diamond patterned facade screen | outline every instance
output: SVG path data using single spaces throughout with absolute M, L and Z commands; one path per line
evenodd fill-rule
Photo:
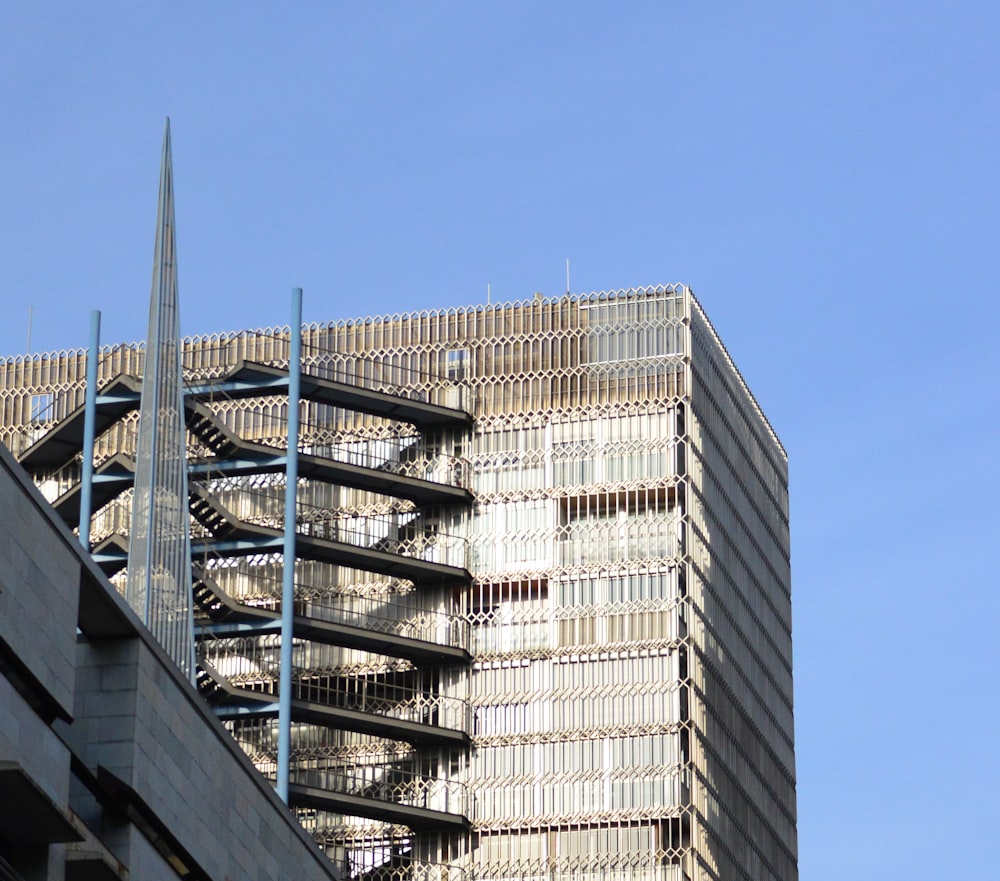
M 180 347 L 170 128 L 167 120 L 164 136 L 144 380 L 140 410 L 126 598 L 188 677 L 194 676 L 194 649 L 185 433 Z

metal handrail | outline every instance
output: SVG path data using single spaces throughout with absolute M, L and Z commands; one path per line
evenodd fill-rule
M 329 623 L 341 624 L 375 632 L 470 650 L 472 634 L 471 624 L 459 613 L 426 608 L 421 602 L 429 597 L 426 593 L 389 594 L 370 596 L 348 594 L 326 597 L 309 596 L 314 590 L 313 586 L 295 582 L 296 595 L 309 597 L 296 600 L 295 614 Z M 205 551 L 200 564 L 203 574 L 212 579 L 237 602 L 279 611 L 282 582 L 280 577 L 253 570 L 263 567 L 246 565 L 246 560 L 238 560 L 236 565 L 214 566 L 214 562 L 233 562 L 213 551 Z M 226 576 L 234 570 L 239 574 L 235 577 L 252 591 L 254 598 L 248 601 L 241 598 L 229 587 L 232 579 Z
M 378 439 L 367 439 L 350 443 L 318 440 L 331 431 L 330 425 L 300 419 L 300 434 L 299 451 L 336 462 L 460 487 L 469 485 L 471 467 L 468 459 L 450 455 L 434 448 L 419 435 L 408 435 Z M 276 452 L 285 452 L 283 442 L 287 434 L 287 418 L 257 412 L 251 415 L 254 426 L 253 437 L 249 437 L 229 424 L 225 414 L 215 413 L 216 417 L 234 434 L 247 442 L 274 448 Z M 189 446 L 189 453 L 199 457 L 210 457 L 213 451 L 202 442 Z
M 443 779 L 406 770 L 393 764 L 352 766 L 348 768 L 327 770 L 294 768 L 290 771 L 290 782 L 319 789 L 413 807 L 467 816 L 469 799 L 467 787 L 459 781 Z
M 459 731 L 471 736 L 473 724 L 473 712 L 468 701 L 460 698 L 387 682 L 370 681 L 363 678 L 340 679 L 340 686 L 311 678 L 308 672 L 296 670 L 292 679 L 293 699 L 351 711 L 382 716 L 401 721 Z M 273 645 L 259 646 L 250 639 L 240 639 L 238 649 L 234 652 L 232 643 L 212 640 L 202 642 L 200 648 L 202 657 L 234 686 L 271 696 L 277 695 L 279 689 Z
M 299 500 L 296 505 L 297 532 L 305 535 L 446 565 L 467 568 L 469 542 L 466 537 L 439 531 L 436 525 L 425 522 L 425 514 L 418 511 L 409 511 L 391 515 L 350 515 Z M 283 489 L 272 487 L 250 488 L 238 483 L 219 481 L 213 494 L 219 504 L 237 519 L 249 524 L 283 530 L 285 521 L 285 501 Z
M 351 356 L 338 363 L 338 354 L 325 347 L 303 342 L 302 376 L 329 380 L 373 391 L 387 393 L 409 399 L 462 409 L 471 397 L 468 382 L 443 375 L 390 363 L 384 359 L 361 356 Z M 290 354 L 289 333 L 285 330 L 270 334 L 242 335 L 211 345 L 186 346 L 182 356 L 185 379 L 204 385 L 219 381 L 241 361 L 254 362 L 282 368 L 287 367 Z

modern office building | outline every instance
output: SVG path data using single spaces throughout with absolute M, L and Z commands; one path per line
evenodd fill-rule
M 785 451 L 691 291 L 674 285 L 302 326 L 294 297 L 291 327 L 179 340 L 168 131 L 165 139 L 149 342 L 10 359 L 0 364 L 0 436 L 176 662 L 301 823 L 345 877 L 376 881 L 796 881 L 796 853 L 787 468 Z
M 786 453 L 693 295 L 681 285 L 313 325 L 304 329 L 297 492 L 290 800 L 300 819 L 340 867 L 357 877 L 505 879 L 795 879 L 796 854 Z M 258 768 L 275 777 L 280 613 L 289 391 L 289 333 L 283 329 L 188 339 L 183 346 L 201 686 Z M 5 440 L 72 526 L 79 515 L 79 431 L 85 352 L 10 359 L 0 367 Z M 91 539 L 98 561 L 122 584 L 131 513 L 130 485 L 143 346 L 106 347 L 99 363 L 98 473 Z

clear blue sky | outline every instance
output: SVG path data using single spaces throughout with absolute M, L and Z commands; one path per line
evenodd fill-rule
M 1000 5 L 995 2 L 683 3 L 438 3 L 90 2 L 5 3 L 0 6 L 0 286 L 4 306 L 0 354 L 18 354 L 27 347 L 28 303 L 34 305 L 33 350 L 85 345 L 89 310 L 103 309 L 105 342 L 144 337 L 163 117 L 172 116 L 183 332 L 191 334 L 286 323 L 290 287 L 304 287 L 309 321 L 483 302 L 489 282 L 496 300 L 562 292 L 568 257 L 576 292 L 683 280 L 694 288 L 791 453 L 800 870 L 804 880 L 981 878 L 995 872 L 1000 755 L 997 543 L 1000 154 Z

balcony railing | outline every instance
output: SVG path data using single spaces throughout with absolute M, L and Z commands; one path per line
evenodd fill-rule
M 291 783 L 341 794 L 370 799 L 411 807 L 470 817 L 471 801 L 466 787 L 462 782 L 423 775 L 392 764 L 379 765 L 365 765 L 323 770 L 293 768 L 290 773 Z
M 475 873 L 472 877 L 475 881 L 686 881 L 687 877 L 679 865 L 661 864 L 655 866 L 619 868 L 577 869 L 547 869 L 537 872 L 525 871 L 515 865 L 513 873 L 508 869 L 493 871 L 486 870 Z
M 467 538 L 440 531 L 434 519 L 421 511 L 406 511 L 388 515 L 356 515 L 344 514 L 328 506 L 309 503 L 299 500 L 296 505 L 297 531 L 303 535 L 352 545 L 359 548 L 409 557 L 428 562 L 463 568 L 468 567 L 468 543 Z M 280 530 L 284 528 L 285 516 L 284 488 L 275 486 L 249 486 L 240 479 L 229 481 L 214 481 L 211 493 L 218 503 L 237 519 L 246 523 Z M 205 530 L 194 529 L 192 534 L 200 537 L 206 534 Z
M 361 678 L 319 678 L 297 670 L 292 680 L 292 699 L 334 708 L 380 716 L 400 721 L 463 732 L 471 737 L 473 725 L 473 712 L 467 700 L 385 681 L 371 681 Z M 269 696 L 278 695 L 277 658 L 273 641 L 262 641 L 244 637 L 237 640 L 206 640 L 199 643 L 205 659 L 234 686 Z
M 349 442 L 338 441 L 342 434 L 335 422 L 300 419 L 300 452 L 344 464 L 452 486 L 466 487 L 470 486 L 471 468 L 469 460 L 443 453 L 438 446 L 417 435 L 360 440 Z M 235 435 L 249 442 L 274 447 L 277 453 L 284 451 L 288 430 L 287 416 L 270 414 L 242 406 L 241 402 L 232 402 L 231 409 L 220 409 L 214 416 Z M 194 457 L 212 457 L 212 448 L 196 438 L 187 451 Z
M 388 358 L 381 359 L 340 355 L 326 347 L 310 344 L 307 337 L 303 344 L 302 365 L 303 376 L 312 376 L 369 390 L 456 409 L 467 409 L 472 398 L 466 382 L 440 374 L 391 363 Z M 257 362 L 274 367 L 287 368 L 290 351 L 289 335 L 287 329 L 275 332 L 255 334 L 240 334 L 229 339 L 186 342 L 182 356 L 185 379 L 202 383 L 223 377 L 242 361 Z
M 347 594 L 322 597 L 311 596 L 316 586 L 295 582 L 295 595 L 301 598 L 295 601 L 295 614 L 318 621 L 349 626 L 378 633 L 458 648 L 471 651 L 472 631 L 469 622 L 456 613 L 426 607 L 427 602 L 434 602 L 434 593 L 415 592 L 369 596 Z M 205 573 L 236 601 L 280 612 L 282 578 L 263 571 L 266 567 L 239 560 L 236 565 L 206 566 Z M 210 560 L 217 562 L 223 559 L 217 555 L 211 555 Z
M 473 713 L 467 701 L 457 698 L 391 684 L 354 679 L 339 688 L 303 677 L 293 681 L 293 698 L 333 707 L 378 715 L 402 721 L 461 731 L 471 736 Z
M 410 603 L 398 602 L 389 597 L 379 598 L 345 596 L 335 600 L 312 600 L 296 604 L 301 614 L 317 620 L 348 625 L 385 634 L 450 646 L 471 651 L 471 629 L 468 622 L 456 615 L 416 608 Z

